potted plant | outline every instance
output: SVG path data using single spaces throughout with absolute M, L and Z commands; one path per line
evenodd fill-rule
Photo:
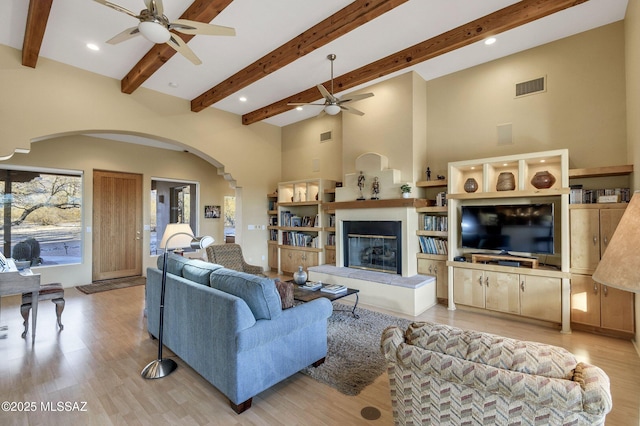
M 403 198 L 409 198 L 412 189 L 410 185 L 405 183 L 406 184 L 401 185 L 400 189 L 401 189 Z

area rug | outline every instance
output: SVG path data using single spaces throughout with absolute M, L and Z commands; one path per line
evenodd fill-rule
M 352 307 L 334 302 L 334 312 L 328 320 L 328 351 L 325 362 L 317 368 L 311 367 L 305 368 L 301 372 L 336 389 L 346 395 L 354 396 L 359 394 L 365 387 L 371 384 L 382 374 L 386 371 L 386 361 L 380 350 L 380 341 L 383 330 L 388 326 L 395 325 L 403 329 L 407 328 L 412 321 L 360 308 L 355 309 L 360 318 L 354 318 L 351 312 Z
M 130 277 L 96 281 L 91 284 L 78 286 L 76 288 L 80 291 L 86 294 L 92 294 L 111 290 L 137 286 L 146 284 L 146 277 L 142 276 L 133 276 L 135 277 Z

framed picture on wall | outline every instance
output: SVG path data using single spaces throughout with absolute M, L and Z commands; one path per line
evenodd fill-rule
M 205 210 L 204 215 L 205 218 L 220 218 L 221 214 L 221 208 L 218 204 L 218 206 L 205 206 Z

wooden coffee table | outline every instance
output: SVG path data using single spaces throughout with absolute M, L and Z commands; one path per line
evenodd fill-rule
M 308 290 L 297 284 L 291 280 L 290 282 L 294 284 L 294 300 L 305 302 L 308 302 L 320 298 L 326 298 L 333 302 L 334 301 L 355 294 L 356 300 L 351 312 L 355 319 L 360 318 L 355 312 L 359 299 L 358 292 L 360 290 L 349 288 L 345 291 L 336 294 L 324 292 L 320 289 L 314 290 Z

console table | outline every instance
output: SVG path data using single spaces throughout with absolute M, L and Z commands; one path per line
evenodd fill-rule
M 24 275 L 16 271 L 9 272 L 0 272 L 0 297 L 5 296 L 32 292 L 32 300 L 37 301 L 32 304 L 32 345 L 35 341 L 37 315 L 38 303 L 37 303 L 40 286 L 40 274 L 30 274 Z

